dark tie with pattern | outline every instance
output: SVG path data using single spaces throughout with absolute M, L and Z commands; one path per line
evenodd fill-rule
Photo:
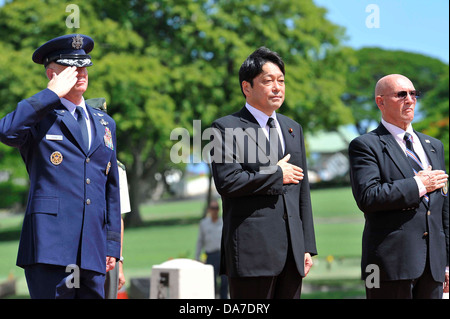
M 87 151 L 89 148 L 89 140 L 87 128 L 86 121 L 84 117 L 84 111 L 82 107 L 78 106 L 76 106 L 77 120 L 78 124 L 79 124 L 82 135 L 84 145 L 83 145 Z
M 406 132 L 404 136 L 404 140 L 406 144 L 406 151 L 407 157 L 410 163 L 415 174 L 417 174 L 419 171 L 424 170 L 423 164 L 421 163 L 420 159 L 414 150 L 412 140 L 412 135 Z M 427 202 L 429 201 L 429 198 L 427 194 L 425 194 L 424 197 Z
M 269 141 L 274 138 L 278 139 L 277 140 L 276 148 L 277 152 L 278 159 L 284 158 L 283 157 L 283 152 L 281 143 L 280 138 L 278 132 L 276 128 L 275 120 L 271 117 L 268 118 L 267 124 L 269 127 Z M 273 140 L 272 143 L 274 143 Z

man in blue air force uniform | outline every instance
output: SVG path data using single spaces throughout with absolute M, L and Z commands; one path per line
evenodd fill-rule
M 44 64 L 49 81 L 46 89 L 18 103 L 17 108 L 0 120 L 0 141 L 8 145 L 18 148 L 26 165 L 30 180 L 29 197 L 20 240 L 17 265 L 24 268 L 31 298 L 103 298 L 105 272 L 115 267 L 116 259 L 120 258 L 120 238 L 121 232 L 118 170 L 116 156 L 116 129 L 114 120 L 104 112 L 92 108 L 84 102 L 83 94 L 89 85 L 87 67 L 93 65 L 88 54 L 94 47 L 94 41 L 87 35 L 71 34 L 50 40 L 35 51 L 32 58 L 35 63 Z

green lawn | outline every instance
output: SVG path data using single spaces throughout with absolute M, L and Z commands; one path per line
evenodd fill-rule
M 311 193 L 315 224 L 316 238 L 319 256 L 315 257 L 315 265 L 305 281 L 305 285 L 309 283 L 313 290 L 303 295 L 313 298 L 343 298 L 347 296 L 360 295 L 360 290 L 348 289 L 337 289 L 336 287 L 352 287 L 356 285 L 347 285 L 349 281 L 358 283 L 359 271 L 359 261 L 363 220 L 363 216 L 354 203 L 350 188 L 339 188 L 335 189 L 313 190 Z M 124 264 L 124 271 L 129 283 L 132 277 L 150 277 L 152 265 L 160 264 L 172 258 L 194 258 L 198 227 L 198 222 L 202 214 L 204 204 L 203 200 L 177 200 L 145 205 L 141 206 L 141 215 L 145 225 L 141 227 L 125 229 L 123 253 L 125 259 Z M 15 261 L 22 217 L 0 217 L 0 276 L 0 282 L 12 275 L 18 279 L 18 285 L 17 289 L 19 294 L 27 294 L 26 286 L 21 269 L 15 266 Z M 334 283 L 324 290 L 323 280 Z M 315 286 L 323 287 L 316 291 Z

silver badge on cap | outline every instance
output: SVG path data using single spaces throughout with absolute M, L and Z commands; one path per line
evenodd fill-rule
M 83 44 L 83 37 L 81 37 L 78 33 L 76 36 L 72 38 L 73 42 L 72 41 L 72 46 L 73 48 L 78 50 L 82 48 Z

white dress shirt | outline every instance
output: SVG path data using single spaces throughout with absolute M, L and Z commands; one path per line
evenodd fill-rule
M 263 112 L 246 103 L 246 107 L 250 113 L 254 116 L 260 126 L 263 130 L 267 139 L 269 136 L 269 126 L 268 128 L 267 122 L 269 118 L 270 117 Z M 277 120 L 276 116 L 276 112 L 274 111 L 271 116 L 274 120 L 279 137 L 283 153 L 284 153 L 285 147 L 285 143 L 279 122 Z
M 406 157 L 406 144 L 403 138 L 407 131 L 412 137 L 414 150 L 418 156 L 424 168 L 427 168 L 430 164 L 428 159 L 418 137 L 414 132 L 411 123 L 408 127 L 406 131 L 394 125 L 389 123 L 382 119 L 381 122 L 385 127 L 394 137 L 397 142 L 404 152 Z M 427 194 L 426 189 L 419 177 L 415 176 L 414 179 L 416 180 L 418 187 L 420 196 Z

